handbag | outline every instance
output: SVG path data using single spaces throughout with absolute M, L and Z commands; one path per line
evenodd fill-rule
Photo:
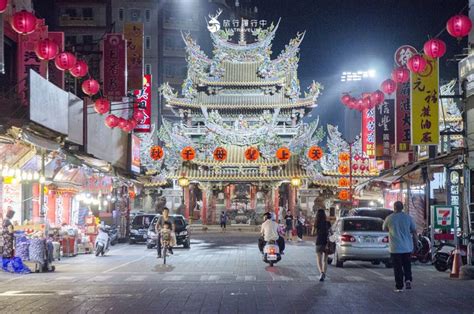
M 335 254 L 336 244 L 337 243 L 330 241 L 329 237 L 328 237 L 326 245 L 325 252 L 328 255 Z
M 297 231 L 296 228 L 293 228 L 291 232 L 292 232 L 292 236 L 296 236 L 297 235 Z

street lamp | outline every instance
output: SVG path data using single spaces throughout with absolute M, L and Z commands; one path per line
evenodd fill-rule
M 341 82 L 346 82 L 359 81 L 376 78 L 375 77 L 377 72 L 373 69 L 367 69 L 369 70 L 352 72 L 350 71 L 346 71 L 342 72 L 341 77 Z
M 182 176 L 178 178 L 178 183 L 182 188 L 182 203 L 185 208 L 184 209 L 186 213 L 185 196 L 185 188 L 189 186 L 190 182 L 190 180 L 183 174 Z
M 297 177 L 293 177 L 295 178 L 292 178 L 290 182 L 292 186 L 296 188 L 302 185 L 302 181 L 301 178 Z

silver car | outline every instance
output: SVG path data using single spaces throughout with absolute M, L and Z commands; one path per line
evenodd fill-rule
M 369 217 L 360 217 L 353 216 L 349 217 L 343 217 L 338 219 L 333 227 L 333 234 L 330 239 L 336 243 L 336 248 L 334 258 L 337 267 L 343 267 L 343 263 L 350 260 L 369 261 L 376 265 L 383 262 L 387 268 L 391 267 L 389 248 L 389 241 L 388 232 L 382 231 L 383 220 L 379 218 Z

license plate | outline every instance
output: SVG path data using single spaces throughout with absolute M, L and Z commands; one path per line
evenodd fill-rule
M 366 237 L 365 240 L 366 243 L 375 243 L 375 239 L 371 237 Z
M 267 259 L 271 261 L 277 260 L 277 255 L 267 255 Z

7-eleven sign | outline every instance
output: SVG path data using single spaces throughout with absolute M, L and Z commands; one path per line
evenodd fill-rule
M 434 206 L 434 217 L 435 229 L 449 229 L 454 228 L 454 206 Z

